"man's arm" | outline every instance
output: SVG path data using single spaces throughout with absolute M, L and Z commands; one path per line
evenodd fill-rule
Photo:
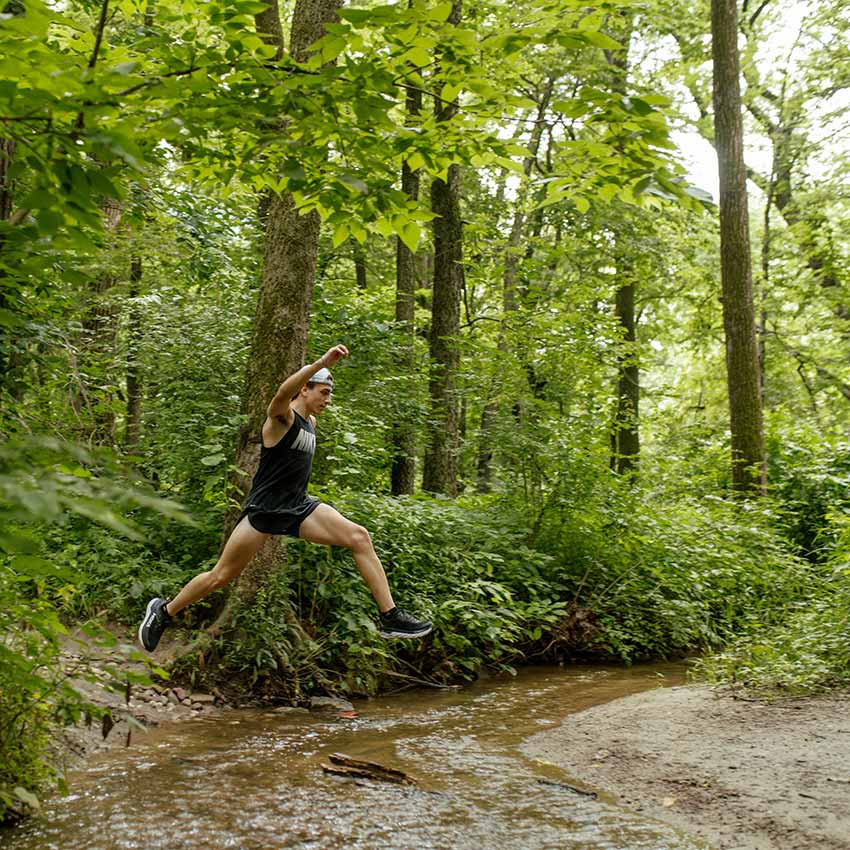
M 311 377 L 322 368 L 332 368 L 341 358 L 349 355 L 347 347 L 343 345 L 337 345 L 330 349 L 316 362 L 307 365 L 288 377 L 279 387 L 267 409 L 267 417 L 284 421 L 288 421 L 291 401 L 308 382 Z

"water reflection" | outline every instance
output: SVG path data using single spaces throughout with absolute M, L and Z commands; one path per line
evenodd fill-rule
M 629 669 L 530 669 L 513 678 L 493 679 L 461 691 L 417 692 L 357 704 L 358 718 L 251 711 L 232 712 L 219 719 L 201 719 L 157 730 L 135 742 L 131 749 L 104 752 L 68 778 L 73 794 L 49 802 L 40 820 L 0 834 L 2 850 L 197 850 L 298 848 L 302 850 L 416 850 L 430 848 L 468 850 L 602 850 L 695 850 L 698 846 L 668 828 L 615 805 L 612 800 L 575 795 L 563 783 L 577 784 L 558 768 L 530 760 L 517 749 L 521 742 L 547 726 L 556 726 L 567 713 L 661 684 L 678 684 L 684 676 L 681 664 Z M 415 788 L 327 776 L 320 767 L 334 751 L 400 768 L 418 780 Z

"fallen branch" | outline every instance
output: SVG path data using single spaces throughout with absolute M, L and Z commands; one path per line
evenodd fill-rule
M 569 791 L 576 794 L 596 799 L 598 793 L 577 787 L 561 781 L 546 779 L 538 779 L 538 784 L 550 786 Z
M 323 772 L 335 775 L 364 778 L 404 785 L 414 785 L 416 781 L 402 771 L 373 762 L 356 759 L 340 753 L 336 753 L 329 756 L 330 765 L 322 765 Z

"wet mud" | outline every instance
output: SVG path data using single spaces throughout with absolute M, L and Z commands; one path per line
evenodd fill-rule
M 698 687 L 677 687 L 629 696 L 566 717 L 558 729 L 544 731 L 531 738 L 521 749 L 528 755 L 558 765 L 577 780 L 612 797 L 631 810 L 662 819 L 719 850 L 848 850 L 850 846 L 850 695 L 766 703 L 736 699 L 727 691 Z

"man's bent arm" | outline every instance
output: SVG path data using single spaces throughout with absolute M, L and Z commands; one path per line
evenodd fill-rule
M 343 345 L 338 345 L 328 350 L 319 360 L 311 364 L 307 364 L 295 373 L 289 376 L 279 387 L 274 397 L 267 408 L 267 415 L 272 418 L 287 419 L 291 401 L 308 382 L 311 377 L 322 368 L 329 368 L 336 364 L 341 358 L 348 355 L 348 349 Z

